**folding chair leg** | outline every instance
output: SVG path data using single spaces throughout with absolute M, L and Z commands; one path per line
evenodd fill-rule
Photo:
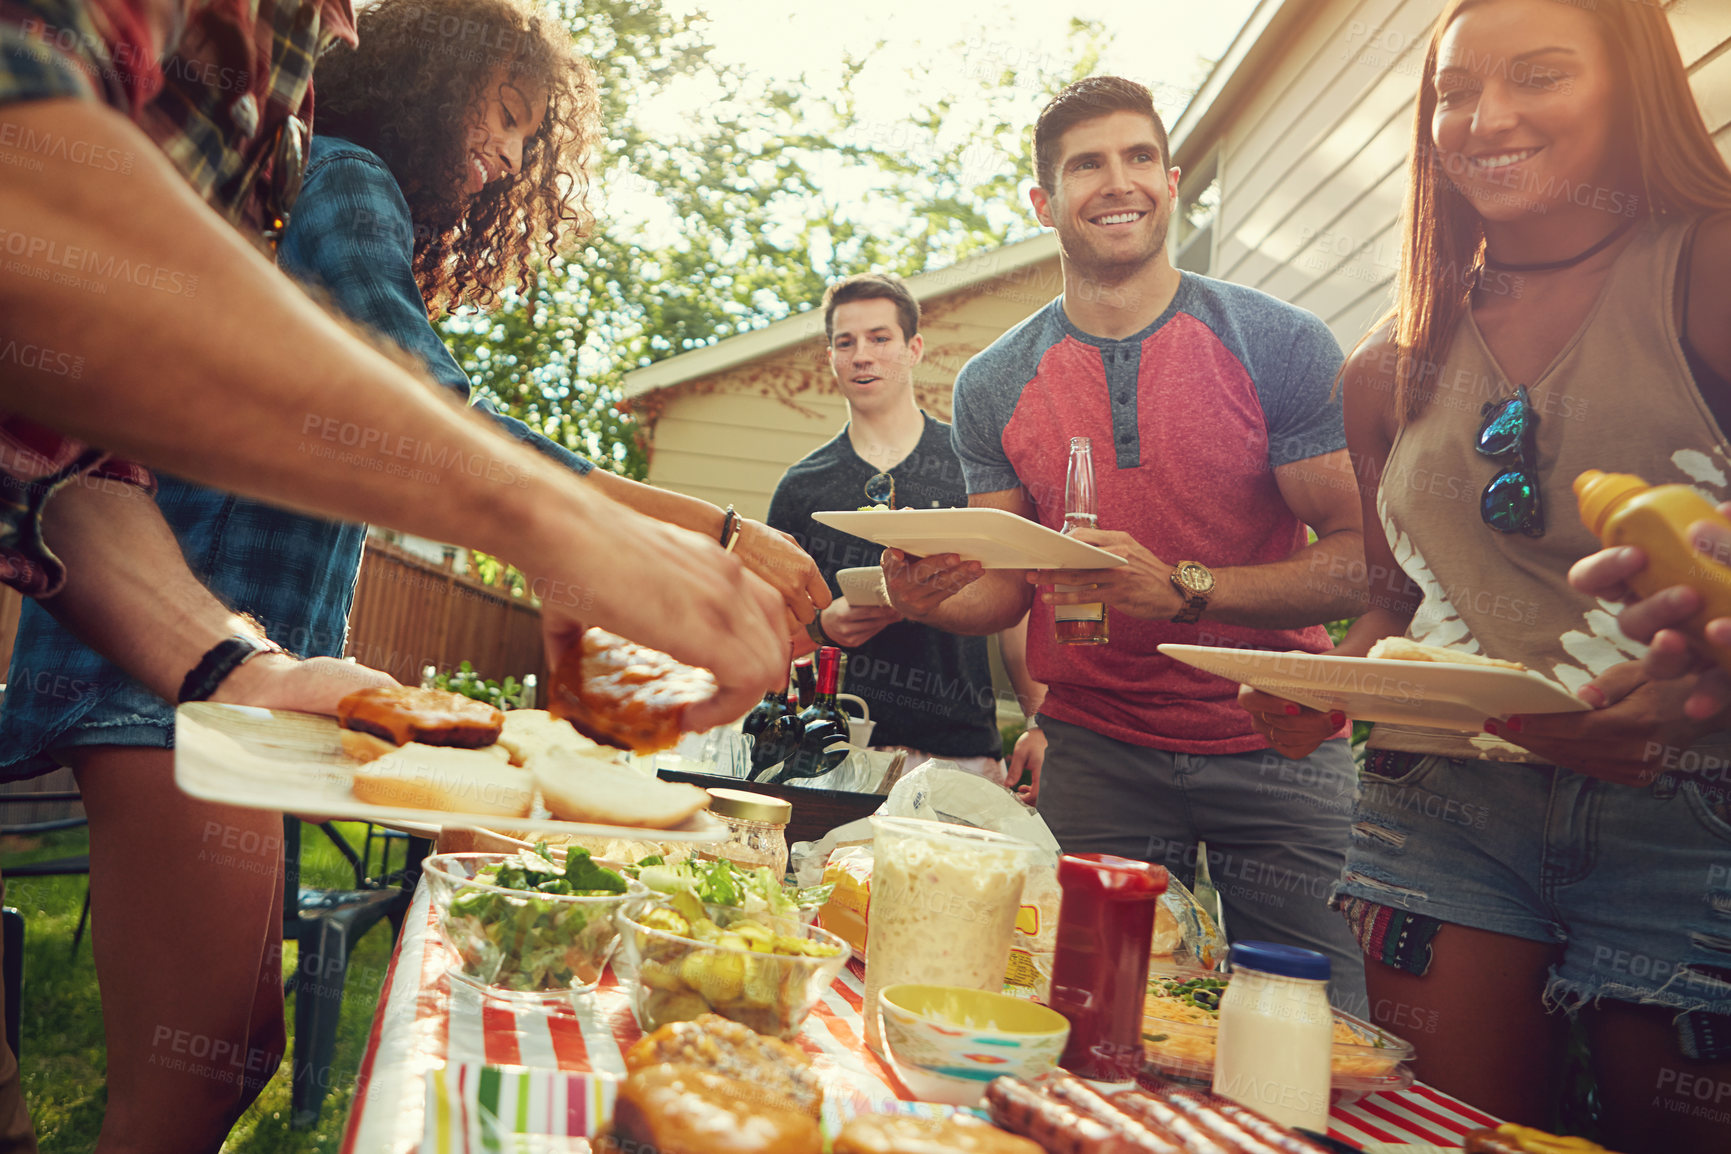
M 75 958 L 90 915 L 91 900 L 88 880 L 81 913 L 71 943 L 70 956 Z
M 301 946 L 296 989 L 295 1032 L 293 1045 L 291 1126 L 299 1130 L 315 1125 L 331 1082 L 331 1065 L 335 1047 L 350 945 L 349 926 L 339 919 L 317 918 L 306 920 Z

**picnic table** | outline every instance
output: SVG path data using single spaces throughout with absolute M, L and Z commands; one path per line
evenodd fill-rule
M 583 1148 L 558 1135 L 585 1134 L 585 1127 L 608 1112 L 612 1084 L 594 1073 L 624 1075 L 623 1054 L 641 1035 L 624 991 L 609 972 L 596 992 L 550 1010 L 487 998 L 447 974 L 456 957 L 437 932 L 429 887 L 422 881 L 393 955 L 362 1063 L 341 1154 L 468 1154 L 482 1150 L 558 1151 Z M 862 978 L 857 969 L 844 969 L 797 1037 L 825 1081 L 828 1098 L 861 1108 L 912 1097 L 889 1067 L 863 1045 Z M 1375 1143 L 1459 1146 L 1461 1134 L 1497 1120 L 1433 1088 L 1418 1083 L 1406 1091 L 1374 1094 L 1332 1110 L 1330 1134 L 1355 1147 Z M 506 1142 L 471 1145 L 464 1122 L 481 1102 L 508 1120 L 513 1134 Z

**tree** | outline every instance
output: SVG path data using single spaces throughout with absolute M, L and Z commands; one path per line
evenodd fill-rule
M 561 13 L 601 79 L 608 142 L 598 186 L 639 210 L 606 223 L 571 262 L 554 259 L 528 299 L 510 298 L 488 315 L 448 317 L 444 330 L 469 377 L 509 411 L 552 439 L 622 474 L 642 479 L 648 465 L 638 425 L 617 407 L 627 371 L 765 325 L 814 304 L 832 278 L 873 269 L 915 274 L 1030 234 L 1035 226 L 1019 202 L 1022 185 L 1031 175 L 1027 126 L 1053 90 L 1092 69 L 1104 31 L 1098 24 L 1072 22 L 1068 68 L 1005 78 L 994 69 L 974 70 L 978 92 L 940 99 L 903 121 L 872 120 L 854 83 L 872 58 L 849 59 L 840 89 L 827 95 L 803 88 L 763 87 L 709 61 L 701 17 L 672 17 L 657 0 L 560 0 Z M 651 97 L 676 85 L 695 86 L 707 96 L 712 118 L 701 128 L 671 139 L 648 128 L 644 111 Z M 929 91 L 943 61 L 908 69 L 910 86 Z M 645 236 L 644 218 L 670 226 L 663 242 Z M 987 111 L 961 114 L 963 98 Z

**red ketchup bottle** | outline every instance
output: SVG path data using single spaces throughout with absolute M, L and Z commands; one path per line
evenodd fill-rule
M 1050 1005 L 1068 1019 L 1072 1027 L 1060 1065 L 1081 1077 L 1102 1082 L 1131 1082 L 1144 1060 L 1141 1033 L 1156 902 L 1168 887 L 1168 873 L 1164 867 L 1110 855 L 1087 854 L 1061 856 L 1057 875 L 1063 894 L 1056 937 Z

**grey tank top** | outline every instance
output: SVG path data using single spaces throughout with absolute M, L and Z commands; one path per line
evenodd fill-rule
M 1539 417 L 1535 443 L 1546 530 L 1540 538 L 1498 533 L 1480 521 L 1479 498 L 1490 479 L 1508 465 L 1476 452 L 1483 404 L 1515 393 L 1469 314 L 1459 325 L 1429 407 L 1397 433 L 1378 492 L 1379 519 L 1396 561 L 1424 594 L 1406 635 L 1416 641 L 1519 662 L 1572 691 L 1610 667 L 1642 655 L 1645 647 L 1625 637 L 1614 620 L 1620 606 L 1575 592 L 1565 579 L 1570 565 L 1601 546 L 1581 521 L 1571 484 L 1586 469 L 1637 474 L 1653 484 L 1689 483 L 1715 504 L 1731 496 L 1727 441 L 1694 383 L 1680 343 L 1674 300 L 1678 264 L 1688 221 L 1645 223 L 1618 258 L 1585 322 L 1542 375 L 1526 384 Z M 1374 728 L 1371 747 L 1500 760 L 1543 760 L 1500 739 L 1383 723 Z M 1722 750 L 1728 739 L 1720 733 L 1702 746 Z

